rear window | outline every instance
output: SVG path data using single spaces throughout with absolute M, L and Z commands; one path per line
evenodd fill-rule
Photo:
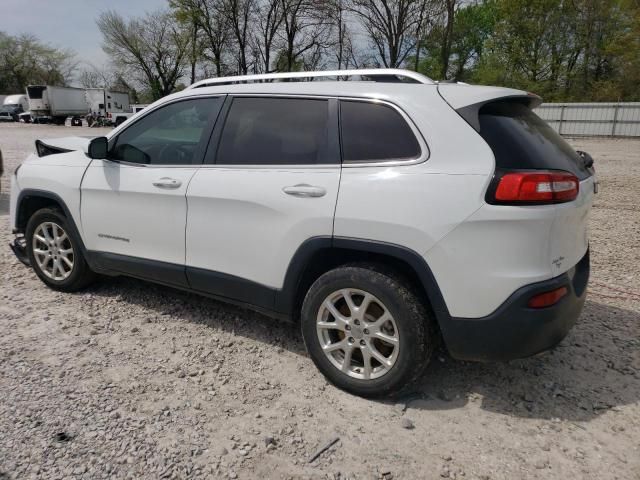
M 379 103 L 358 101 L 340 101 L 340 119 L 343 162 L 348 163 L 413 159 L 420 156 L 420 146 L 412 130 L 402 116 L 393 108 L 387 105 Z
M 563 170 L 573 173 L 581 180 L 588 178 L 591 174 L 580 157 L 572 147 L 545 122 L 541 119 L 525 104 L 514 101 L 498 101 L 483 106 L 479 112 L 480 134 L 489 145 L 494 153 L 497 168 L 505 170 L 522 169 L 540 169 Z

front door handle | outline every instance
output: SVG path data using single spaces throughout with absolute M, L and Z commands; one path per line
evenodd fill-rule
M 326 194 L 326 190 L 322 187 L 314 186 L 306 184 L 300 184 L 292 186 L 287 186 L 282 189 L 284 193 L 294 196 L 301 197 L 321 197 Z
M 153 182 L 153 185 L 159 188 L 174 189 L 180 187 L 182 183 L 180 180 L 172 178 L 167 177 L 163 177 Z

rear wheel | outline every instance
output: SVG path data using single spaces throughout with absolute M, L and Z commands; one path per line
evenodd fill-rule
M 70 232 L 68 221 L 64 215 L 56 209 L 45 208 L 38 211 L 29 219 L 25 233 L 28 255 L 32 267 L 40 279 L 49 287 L 61 291 L 72 292 L 82 289 L 94 280 L 95 275 L 89 268 L 83 256 L 78 243 Z
M 372 397 L 390 396 L 411 385 L 428 364 L 435 345 L 434 323 L 427 309 L 407 285 L 390 273 L 384 273 L 374 266 L 354 266 L 341 267 L 324 274 L 312 285 L 304 300 L 301 318 L 304 341 L 315 364 L 326 377 L 338 387 L 357 395 Z

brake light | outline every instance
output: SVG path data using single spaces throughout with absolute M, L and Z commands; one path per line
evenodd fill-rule
M 107 118 L 112 118 L 112 116 L 110 112 L 107 113 Z
M 554 290 L 533 296 L 528 303 L 528 308 L 542 308 L 551 306 L 555 304 L 566 295 L 567 295 L 568 291 L 566 287 L 561 287 Z
M 500 178 L 495 191 L 495 200 L 502 203 L 559 203 L 571 201 L 577 198 L 579 190 L 579 181 L 576 176 L 568 172 L 544 171 L 524 171 L 520 172 L 507 172 Z

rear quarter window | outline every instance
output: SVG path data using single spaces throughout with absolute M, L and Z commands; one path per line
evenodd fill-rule
M 412 130 L 403 117 L 397 110 L 387 104 L 365 101 L 340 101 L 340 122 L 343 163 L 350 163 L 406 160 L 418 158 L 421 153 L 420 146 Z
M 494 153 L 497 168 L 504 170 L 540 169 L 549 170 L 563 170 L 574 174 L 581 180 L 589 177 L 591 173 L 575 150 L 545 122 L 536 115 L 526 104 L 512 100 L 493 102 L 483 106 L 479 112 L 480 134 L 489 145 Z

